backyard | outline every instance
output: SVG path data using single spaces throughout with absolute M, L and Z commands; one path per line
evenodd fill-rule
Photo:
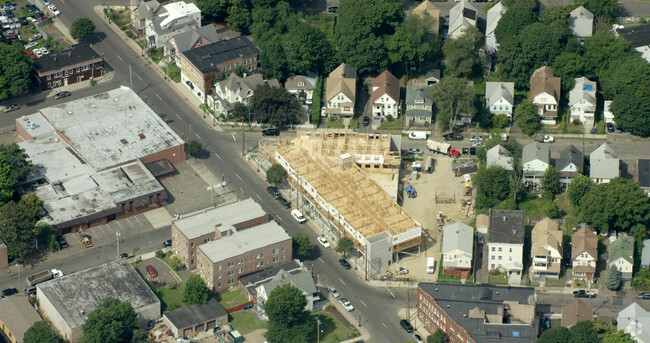
M 249 302 L 248 298 L 242 294 L 240 290 L 237 289 L 221 295 L 220 303 L 225 309 L 229 309 Z
M 359 334 L 355 327 L 348 324 L 346 320 L 342 316 L 333 306 L 329 305 L 325 310 L 315 313 L 314 317 L 320 321 L 320 335 L 318 338 L 320 342 L 331 343 L 339 342 L 349 338 L 358 336 Z M 316 341 L 318 337 L 312 337 L 311 342 Z
M 261 329 L 266 329 L 267 325 L 259 320 L 251 310 L 241 310 L 233 313 L 229 315 L 229 321 L 231 326 L 242 334 L 245 335 L 256 330 Z

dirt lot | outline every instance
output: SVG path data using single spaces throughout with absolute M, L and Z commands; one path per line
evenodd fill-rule
M 440 210 L 448 219 L 445 224 L 457 222 L 461 222 L 471 225 L 474 221 L 474 213 L 472 208 L 468 213 L 468 208 L 462 205 L 463 200 L 467 200 L 471 198 L 463 196 L 464 192 L 464 178 L 455 176 L 452 171 L 453 158 L 435 154 L 435 169 L 433 173 L 420 173 L 416 181 L 410 176 L 411 162 L 402 162 L 404 176 L 417 192 L 417 198 L 409 198 L 405 195 L 403 206 L 423 227 L 423 242 L 420 256 L 402 256 L 400 262 L 390 269 L 393 273 L 400 267 L 405 266 L 409 271 L 408 278 L 423 281 L 436 281 L 438 271 L 442 239 L 442 229 L 436 222 L 436 215 Z M 436 258 L 436 274 L 425 274 L 426 258 L 431 256 Z M 451 203 L 436 203 L 436 194 L 439 199 L 447 200 Z M 424 154 L 433 154 L 428 151 Z

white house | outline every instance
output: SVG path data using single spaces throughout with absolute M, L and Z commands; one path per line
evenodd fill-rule
M 534 142 L 525 146 L 522 150 L 522 161 L 523 181 L 526 185 L 536 187 L 541 187 L 541 181 L 550 163 L 550 151 L 547 145 L 542 144 L 538 142 Z
M 496 210 L 490 209 L 490 220 L 488 240 L 487 244 L 488 248 L 488 265 L 490 270 L 500 270 L 507 273 L 510 281 L 518 284 L 521 279 L 523 267 L 524 226 L 524 210 Z
M 472 267 L 473 249 L 473 228 L 465 224 L 457 222 L 443 227 L 443 242 L 442 246 L 443 262 L 443 273 L 457 275 L 463 278 L 467 278 L 471 272 Z
M 464 35 L 465 31 L 471 27 L 476 27 L 477 19 L 477 10 L 465 0 L 461 0 L 457 5 L 450 9 L 449 15 L 448 38 L 458 38 Z
M 571 181 L 581 173 L 583 169 L 583 156 L 582 152 L 572 145 L 570 145 L 560 153 L 560 157 L 556 161 L 556 168 L 558 172 L 561 187 L 565 189 L 567 188 Z
M 575 86 L 570 92 L 569 96 L 570 118 L 571 121 L 578 120 L 583 123 L 588 122 L 594 122 L 594 117 L 597 102 L 596 97 L 597 86 L 596 82 L 591 81 L 584 77 L 575 78 Z
M 592 36 L 593 28 L 593 21 L 594 17 L 592 13 L 588 10 L 582 6 L 577 7 L 577 8 L 570 12 L 569 17 L 569 24 L 572 29 L 574 37 L 578 38 L 579 42 L 584 43 L 585 39 Z
M 557 224 L 549 218 L 546 218 L 536 224 L 531 233 L 531 267 L 533 279 L 552 279 L 556 280 L 560 277 L 562 261 L 562 232 Z
M 634 238 L 630 236 L 625 236 L 615 240 L 615 241 L 611 243 L 608 249 L 608 268 L 616 268 L 621 274 L 623 280 L 631 280 L 634 263 Z
M 590 178 L 596 183 L 608 183 L 614 178 L 620 176 L 620 162 L 618 154 L 614 151 L 608 143 L 604 143 L 590 154 Z
M 285 88 L 288 92 L 297 96 L 298 100 L 307 104 L 311 104 L 312 102 L 313 92 L 316 85 L 317 78 L 315 74 L 311 74 L 307 75 L 296 75 L 291 77 L 286 80 L 285 84 Z
M 372 91 L 371 96 L 372 112 L 373 126 L 381 124 L 381 120 L 388 116 L 395 118 L 399 117 L 398 116 L 400 89 L 399 81 L 393 74 L 386 70 L 372 81 Z
M 253 95 L 256 88 L 261 85 L 266 84 L 272 87 L 280 87 L 278 79 L 264 80 L 261 74 L 255 74 L 242 78 L 232 72 L 227 79 L 219 82 L 215 86 L 215 93 L 211 96 L 207 97 L 207 103 L 215 112 L 217 116 L 226 115 L 231 111 L 236 103 L 242 103 L 246 105 L 248 101 Z
M 356 68 L 349 66 L 343 63 L 330 73 L 326 81 L 325 101 L 327 108 L 327 113 L 333 115 L 352 116 L 354 113 L 354 109 L 356 97 Z
M 488 10 L 487 15 L 486 25 L 485 42 L 485 52 L 488 54 L 492 54 L 497 52 L 499 46 L 496 40 L 495 31 L 499 21 L 507 9 L 503 6 L 501 2 L 497 2 L 493 7 Z
M 513 158 L 508 150 L 501 145 L 497 144 L 497 145 L 487 151 L 486 156 L 486 161 L 487 167 L 498 166 L 510 171 L 513 170 Z
M 259 316 L 264 319 L 268 319 L 264 311 L 264 305 L 268 299 L 273 290 L 286 284 L 290 284 L 298 288 L 307 299 L 305 310 L 309 311 L 313 311 L 315 302 L 319 300 L 318 290 L 314 282 L 311 271 L 301 269 L 300 271 L 288 272 L 284 270 L 280 270 L 270 281 L 263 283 L 256 287 L 257 311 Z
M 504 114 L 510 119 L 512 119 L 514 100 L 514 82 L 486 82 L 486 91 L 485 95 L 486 99 L 486 108 L 493 114 Z
M 617 317 L 617 331 L 623 331 L 628 334 L 629 334 L 633 341 L 640 343 L 646 343 L 650 342 L 650 323 L 650 313 L 647 311 L 637 302 L 633 302 L 628 306 L 620 311 Z
M 581 279 L 587 281 L 593 282 L 595 274 L 598 257 L 597 247 L 598 243 L 598 239 L 596 233 L 592 231 L 588 225 L 583 224 L 582 228 L 573 234 L 571 243 L 572 253 L 571 252 L 572 265 L 573 279 Z
M 532 101 L 538 108 L 538 115 L 540 118 L 542 124 L 547 124 L 554 125 L 558 116 L 559 104 L 561 93 L 561 78 L 554 76 L 551 68 L 547 66 L 543 66 L 534 71 L 534 72 L 530 79 L 530 89 L 529 96 Z
M 155 14 L 152 20 L 147 19 L 145 25 L 145 33 L 148 45 L 157 48 L 162 48 L 165 43 L 172 37 L 182 32 L 192 28 L 197 29 L 201 26 L 201 12 L 197 6 L 193 3 L 185 3 L 184 0 L 163 5 Z

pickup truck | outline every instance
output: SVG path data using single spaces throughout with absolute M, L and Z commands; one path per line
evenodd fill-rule
M 554 138 L 552 136 L 546 135 L 535 135 L 535 141 L 545 143 L 552 143 L 554 142 Z

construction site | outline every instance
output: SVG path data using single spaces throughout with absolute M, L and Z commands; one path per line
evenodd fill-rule
M 400 149 L 401 136 L 350 132 L 298 132 L 295 138 L 268 138 L 260 141 L 260 152 L 272 163 L 278 163 L 286 170 L 288 180 L 302 198 L 301 208 L 326 224 L 322 234 L 338 241 L 343 235 L 352 239 L 357 249 L 355 262 L 364 273 L 366 278 L 374 278 L 386 272 L 406 263 L 414 270 L 421 269 L 424 275 L 426 256 L 434 256 L 439 259 L 439 245 L 435 256 L 433 250 L 434 245 L 440 242 L 440 232 L 437 228 L 451 218 L 461 217 L 461 202 L 465 191 L 463 183 L 457 183 L 461 178 L 455 178 L 451 170 L 451 157 L 441 157 L 449 163 L 436 161 L 436 168 L 446 164 L 446 170 L 428 169 L 431 173 L 412 172 L 413 162 L 402 161 Z M 433 182 L 434 174 L 445 173 L 450 179 L 443 182 Z M 446 214 L 440 222 L 436 223 L 436 214 L 441 211 Z M 446 199 L 439 204 L 434 199 Z M 421 194 L 418 200 L 416 189 Z

